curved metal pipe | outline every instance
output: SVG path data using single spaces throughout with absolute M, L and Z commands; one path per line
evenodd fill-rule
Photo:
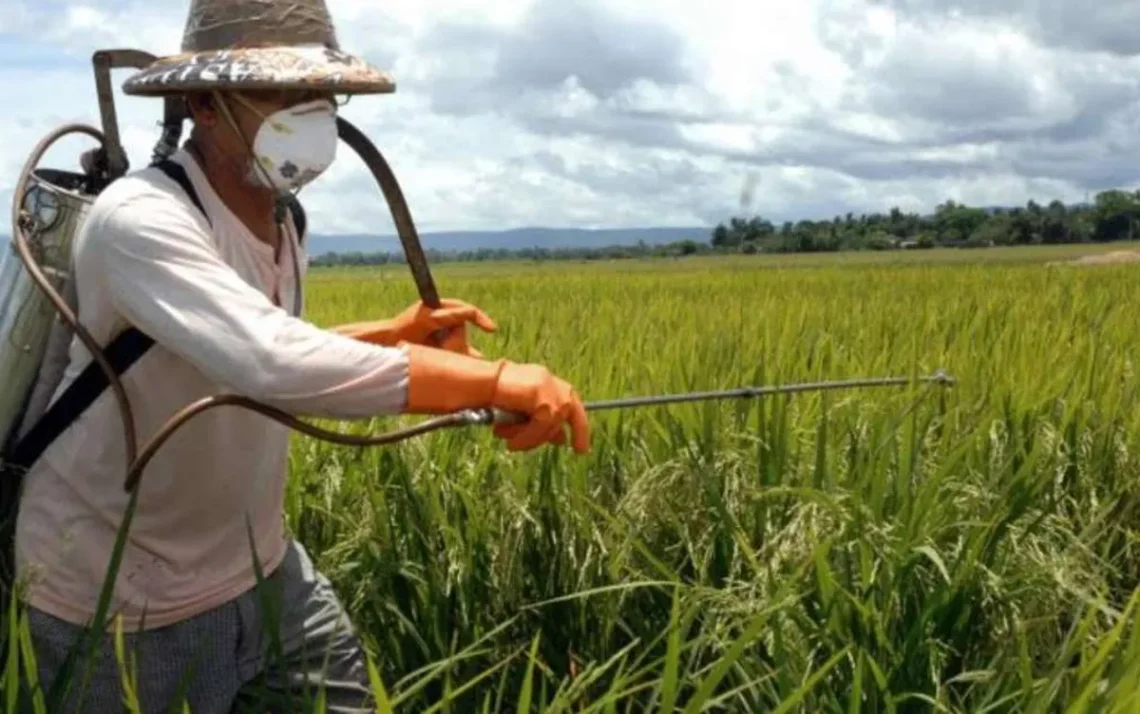
M 344 445 L 368 446 L 390 444 L 442 428 L 494 422 L 492 412 L 467 411 L 430 420 L 407 429 L 365 437 L 348 436 L 316 427 L 279 410 L 240 395 L 224 394 L 203 399 L 176 414 L 146 443 L 137 459 L 132 459 L 123 487 L 129 492 L 137 486 L 143 470 L 159 447 L 193 416 L 220 406 L 236 406 L 254 411 L 312 437 Z M 338 137 L 355 151 L 374 177 L 386 200 L 421 300 L 429 307 L 439 307 L 441 302 L 409 208 L 394 172 L 377 147 L 354 125 L 345 118 L 337 116 Z M 431 335 L 438 345 L 446 336 L 446 331 L 441 330 Z
M 392 444 L 441 429 L 479 425 L 519 424 L 526 420 L 526 416 L 489 408 L 469 409 L 433 418 L 404 429 L 373 435 L 358 436 L 329 431 L 309 424 L 281 410 L 238 395 L 224 394 L 201 399 L 175 414 L 144 447 L 136 461 L 130 465 L 124 488 L 130 492 L 137 484 L 143 470 L 161 446 L 183 425 L 198 414 L 222 406 L 236 406 L 257 412 L 309 436 L 334 443 L 360 447 Z M 870 378 L 756 387 L 745 387 L 729 390 L 618 399 L 585 403 L 585 409 L 590 412 L 636 407 L 725 399 L 748 398 L 813 391 L 828 391 L 868 387 L 903 386 L 916 382 L 952 385 L 956 381 L 942 370 L 931 376 Z
M 12 237 L 18 254 L 34 282 L 49 299 L 64 321 L 68 324 L 83 343 L 107 378 L 119 407 L 123 426 L 128 462 L 134 461 L 137 450 L 133 412 L 124 388 L 107 359 L 101 347 L 50 283 L 33 255 L 24 229 L 25 219 L 22 209 L 29 182 L 41 158 L 50 146 L 64 136 L 73 133 L 84 133 L 102 142 L 105 136 L 95 128 L 80 124 L 70 124 L 61 127 L 45 136 L 36 146 L 23 167 L 13 195 L 12 221 L 13 233 Z
M 286 413 L 248 398 L 230 394 L 217 395 L 192 404 L 167 421 L 140 451 L 135 437 L 134 416 L 124 387 L 107 360 L 102 349 L 44 275 L 33 255 L 23 228 L 21 198 L 34 171 L 46 150 L 61 137 L 74 132 L 86 133 L 105 144 L 107 135 L 89 126 L 72 124 L 53 131 L 39 143 L 25 164 L 17 186 L 12 216 L 14 241 L 32 279 L 91 353 L 105 375 L 117 401 L 123 421 L 129 468 L 123 487 L 128 491 L 137 487 L 142 471 L 161 445 L 192 417 L 206 410 L 220 406 L 238 406 L 255 411 L 313 437 L 340 444 L 365 446 L 393 443 L 441 428 L 486 423 L 484 417 L 473 412 L 463 412 L 434 419 L 400 431 L 365 437 L 354 437 L 316 427 Z M 396 177 L 380 152 L 353 124 L 338 117 L 338 130 L 341 138 L 360 155 L 379 185 L 387 201 L 422 300 L 430 306 L 439 306 L 440 302 L 411 215 Z M 168 103 L 163 143 L 173 136 L 177 113 Z M 115 130 L 114 110 L 110 100 L 101 102 L 104 123 Z M 97 56 L 100 77 L 111 64 L 111 57 L 105 53 Z M 141 61 L 146 55 L 130 55 L 122 61 Z M 109 155 L 113 175 L 115 166 L 124 166 Z
M 283 411 L 239 395 L 223 394 L 202 399 L 185 407 L 164 423 L 139 452 L 134 436 L 133 414 L 122 383 L 109 364 L 102 350 L 49 282 L 35 261 L 23 230 L 20 209 L 28 181 L 45 150 L 60 137 L 73 132 L 87 133 L 103 142 L 104 136 L 95 129 L 82 125 L 67 125 L 49 134 L 37 146 L 21 173 L 13 213 L 14 238 L 18 251 L 32 278 L 83 342 L 105 374 L 117 400 L 123 420 L 127 449 L 128 469 L 123 487 L 128 493 L 136 489 L 146 466 L 165 442 L 190 419 L 210 409 L 225 406 L 235 406 L 251 410 L 315 438 L 344 445 L 366 446 L 390 444 L 443 428 L 518 423 L 526 417 L 492 409 L 467 410 L 427 420 L 411 427 L 377 435 L 357 436 L 330 431 L 309 424 Z M 361 156 L 384 193 L 422 300 L 428 306 L 440 306 L 439 298 L 409 210 L 394 174 L 377 148 L 347 120 L 338 117 L 339 136 Z M 736 390 L 638 398 L 587 403 L 587 411 L 710 399 L 753 397 L 768 394 L 815 390 L 908 384 L 912 379 L 899 377 L 764 387 L 748 387 Z M 919 381 L 954 382 L 946 374 L 940 373 L 932 377 L 919 377 Z M 172 131 L 173 123 L 168 122 L 167 129 Z M 168 120 L 173 116 L 168 105 Z
M 374 176 L 386 199 L 406 258 L 422 302 L 429 307 L 438 309 L 441 305 L 440 297 L 436 287 L 413 220 L 399 184 L 389 165 L 375 145 L 358 129 L 345 118 L 337 116 L 338 136 L 358 154 Z M 441 344 L 447 336 L 447 330 L 439 330 L 430 336 L 437 345 Z
M 440 307 L 440 299 L 407 203 L 394 173 L 376 146 L 358 129 L 341 116 L 337 116 L 338 136 L 357 153 L 375 178 L 389 205 L 395 227 L 421 298 L 429 307 Z
M 201 399 L 184 408 L 170 418 L 146 444 L 137 458 L 130 465 L 124 484 L 124 490 L 130 492 L 137 486 L 143 470 L 164 443 L 180 428 L 192 418 L 211 409 L 224 406 L 236 406 L 259 413 L 297 431 L 318 439 L 343 445 L 364 447 L 391 444 L 443 428 L 483 423 L 480 415 L 473 412 L 459 412 L 430 419 L 407 428 L 379 434 L 362 436 L 339 433 L 319 428 L 283 411 L 239 395 L 225 394 Z

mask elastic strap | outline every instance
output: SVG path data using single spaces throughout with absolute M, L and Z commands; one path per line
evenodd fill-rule
M 268 186 L 273 186 L 274 182 L 268 172 L 258 159 L 253 149 L 253 143 L 243 135 L 237 127 L 237 124 L 230 111 L 228 105 L 223 105 L 226 117 L 231 126 L 246 145 L 252 161 L 261 172 Z M 300 190 L 292 191 L 275 189 L 275 220 L 278 225 L 283 225 L 290 197 L 295 197 Z M 265 115 L 239 94 L 234 94 L 233 98 L 261 118 L 263 122 L 271 122 L 272 118 Z
M 289 198 L 294 198 L 299 195 L 303 187 L 296 187 L 292 189 L 277 189 L 278 202 L 276 215 L 278 221 L 283 221 L 285 209 Z M 253 143 L 245 138 L 239 131 L 238 135 L 245 143 L 252 159 L 261 171 L 268 186 L 274 186 L 274 182 L 266 170 L 257 159 L 256 155 L 253 149 Z M 273 122 L 273 116 L 267 116 L 261 112 L 239 93 L 233 95 L 235 100 L 241 103 L 265 122 Z M 237 132 L 236 123 L 226 105 L 225 110 L 228 119 Z M 274 128 L 284 133 L 289 128 L 273 123 Z M 335 112 L 335 103 L 333 107 Z
M 294 317 L 300 317 L 303 306 L 303 293 L 302 288 L 298 253 L 297 248 L 298 243 L 293 241 L 289 240 L 289 249 L 293 259 L 294 285 Z M 297 235 L 298 242 L 302 236 Z
M 286 233 L 283 229 L 290 195 L 288 191 L 275 190 L 275 198 L 274 215 L 278 238 L 284 242 L 288 242 L 293 264 L 295 281 L 294 296 L 294 316 L 299 318 L 301 310 L 301 293 L 299 259 L 294 242 L 286 239 Z M 274 183 L 265 168 L 257 158 L 251 141 L 243 135 L 229 107 L 225 97 L 215 90 L 213 93 L 226 121 L 245 145 L 253 163 L 263 174 L 268 185 L 273 187 Z M 234 98 L 256 114 L 262 117 L 263 122 L 271 120 L 262 114 L 239 94 L 233 94 Z
M 253 141 L 245 136 L 241 131 L 231 111 L 225 98 L 215 90 L 214 94 L 225 118 L 233 130 L 245 145 L 248 153 L 253 163 L 262 173 L 268 187 L 274 186 L 274 182 L 268 172 L 258 159 L 253 148 Z M 239 94 L 231 95 L 261 118 L 263 122 L 271 120 L 262 114 Z M 279 195 L 277 215 L 278 220 L 282 220 L 282 212 L 280 208 L 281 202 Z

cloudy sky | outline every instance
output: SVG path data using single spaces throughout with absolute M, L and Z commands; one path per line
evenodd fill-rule
M 710 225 L 742 212 L 759 213 L 776 221 L 891 208 L 926 211 L 947 198 L 978 204 L 1077 201 L 1102 188 L 1140 186 L 1140 1 L 1128 0 L 701 0 L 329 0 L 342 45 L 392 72 L 399 88 L 394 95 L 357 98 L 341 111 L 368 134 L 394 166 L 420 230 L 563 226 Z M 0 83 L 7 95 L 0 121 L 0 201 L 7 211 L 17 173 L 38 138 L 64 122 L 99 122 L 90 57 L 95 49 L 125 46 L 161 55 L 178 49 L 189 0 L 0 0 Z M 387 206 L 360 161 L 342 144 L 341 161 L 303 194 L 318 232 L 392 232 Z M 157 134 L 158 101 L 123 97 L 117 96 L 125 143 L 136 167 L 146 161 Z M 60 144 L 49 160 L 67 168 L 91 140 L 77 137 Z M 116 88 L 130 70 L 115 73 Z

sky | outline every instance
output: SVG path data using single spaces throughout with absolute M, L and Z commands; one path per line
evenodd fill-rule
M 394 168 L 419 230 L 498 230 L 524 226 L 613 227 L 714 225 L 736 215 L 761 215 L 776 222 L 891 209 L 926 212 L 948 199 L 984 206 L 1084 200 L 1102 189 L 1140 187 L 1140 3 L 1133 0 L 961 0 L 328 0 L 341 46 L 393 74 L 395 94 L 356 97 L 340 111 L 370 137 Z M 7 95 L 0 122 L 0 201 L 7 211 L 19 171 L 39 138 L 66 122 L 100 125 L 90 54 L 104 48 L 133 48 L 159 55 L 178 52 L 189 0 L 0 0 L 0 85 Z M 301 193 L 316 233 L 392 233 L 391 215 L 377 186 L 358 158 L 342 143 L 334 167 Z M 133 167 L 145 165 L 158 134 L 160 100 L 126 97 L 118 87 L 132 70 L 114 72 L 119 123 Z M 68 169 L 93 140 L 76 136 L 59 143 L 44 163 Z

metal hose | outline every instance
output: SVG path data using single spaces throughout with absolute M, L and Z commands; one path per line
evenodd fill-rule
M 136 443 L 133 414 L 122 382 L 111 367 L 102 350 L 47 279 L 34 258 L 25 231 L 26 218 L 21 211 L 22 199 L 38 161 L 53 142 L 70 133 L 85 133 L 105 143 L 104 135 L 90 126 L 72 124 L 57 129 L 40 142 L 23 168 L 16 188 L 13 212 L 13 237 L 19 255 L 37 286 L 46 294 L 63 319 L 77 334 L 105 374 L 119 406 L 124 428 L 128 467 L 123 489 L 130 492 L 137 488 L 143 470 L 164 443 L 190 419 L 213 408 L 231 406 L 252 410 L 295 430 L 321 440 L 344 445 L 364 446 L 387 445 L 443 428 L 525 422 L 525 416 L 492 409 L 467 410 L 430 419 L 408 428 L 385 433 L 362 436 L 344 434 L 320 428 L 280 410 L 240 395 L 222 394 L 206 398 L 187 406 L 165 422 L 139 451 Z M 358 153 L 377 181 L 387 201 L 421 298 L 428 307 L 439 307 L 440 300 L 409 211 L 395 176 L 379 151 L 364 135 L 346 120 L 338 118 L 339 136 Z M 645 397 L 586 403 L 586 410 L 592 411 L 716 399 L 756 397 L 771 394 L 909 384 L 914 379 L 902 377 L 890 377 L 763 387 L 748 387 L 734 390 Z M 954 380 L 940 371 L 934 376 L 917 378 L 924 381 L 952 384 Z M 438 333 L 432 337 L 438 342 L 444 335 Z
M 75 332 L 106 376 L 118 404 L 123 425 L 128 462 L 134 461 L 137 449 L 133 413 L 124 388 L 107 359 L 101 347 L 81 323 L 62 297 L 49 282 L 33 255 L 25 231 L 25 224 L 32 219 L 22 212 L 23 200 L 33 173 L 41 158 L 51 145 L 68 134 L 84 133 L 104 143 L 104 134 L 95 128 L 80 124 L 67 124 L 46 135 L 36 146 L 21 171 L 13 196 L 12 222 L 14 243 L 18 254 L 33 280 L 49 299 L 62 318 Z
M 12 214 L 13 238 L 19 256 L 27 268 L 32 279 L 87 348 L 105 375 L 117 401 L 123 423 L 128 469 L 124 487 L 128 492 L 137 487 L 142 471 L 163 443 L 191 418 L 207 410 L 222 406 L 235 406 L 252 410 L 312 437 L 339 444 L 363 446 L 389 444 L 442 428 L 480 423 L 480 418 L 468 412 L 442 416 L 402 430 L 371 436 L 352 436 L 320 428 L 277 409 L 240 395 L 222 394 L 203 399 L 188 406 L 170 418 L 140 450 L 135 436 L 134 417 L 123 383 L 109 363 L 102 349 L 48 280 L 32 252 L 25 228 L 30 219 L 22 210 L 24 196 L 37 165 L 50 146 L 70 133 L 84 133 L 105 144 L 105 135 L 94 127 L 70 123 L 50 133 L 35 148 L 22 169 L 16 188 Z M 440 303 L 411 216 L 395 176 L 380 153 L 363 134 L 346 120 L 337 118 L 342 137 L 363 159 L 380 186 L 389 204 L 420 294 L 426 305 L 437 307 Z

